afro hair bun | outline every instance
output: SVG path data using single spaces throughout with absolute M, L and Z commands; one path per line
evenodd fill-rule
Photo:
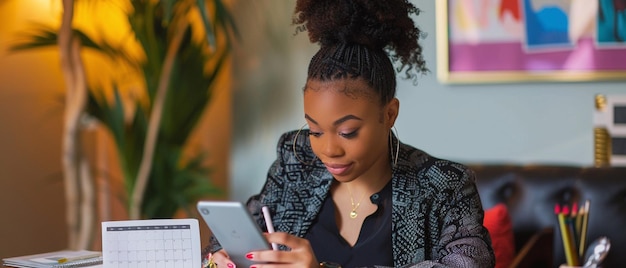
M 331 46 L 338 43 L 359 44 L 375 49 L 385 49 L 393 61 L 398 61 L 402 64 L 398 69 L 403 69 L 408 65 L 407 76 L 413 76 L 408 73 L 412 68 L 419 72 L 427 72 L 422 54 L 422 48 L 418 42 L 424 33 L 418 29 L 411 18 L 411 14 L 419 15 L 420 10 L 406 0 L 297 0 L 293 21 L 294 25 L 303 25 L 308 32 L 309 39 L 313 43 L 318 43 L 322 46 Z

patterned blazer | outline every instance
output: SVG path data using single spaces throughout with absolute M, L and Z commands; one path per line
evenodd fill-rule
M 392 238 L 394 263 L 394 267 L 493 267 L 495 262 L 489 234 L 482 223 L 484 214 L 476 186 L 473 172 L 461 164 L 435 158 L 415 148 L 401 143 L 399 147 L 398 159 L 392 173 Z M 310 146 L 308 131 L 303 129 L 297 138 L 295 131 L 282 134 L 277 149 L 278 157 L 269 170 L 267 180 L 260 193 L 250 198 L 247 206 L 261 228 L 265 230 L 261 209 L 264 204 L 272 210 L 272 219 L 276 231 L 287 232 L 303 238 L 320 211 L 323 203 L 329 192 L 333 178 L 322 163 L 314 155 Z M 213 237 L 207 250 L 214 252 L 221 248 Z M 398 142 L 394 137 L 394 145 Z

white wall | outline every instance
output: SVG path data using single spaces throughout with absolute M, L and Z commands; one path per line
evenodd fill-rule
M 423 42 L 427 64 L 433 73 L 422 78 L 416 87 L 409 81 L 399 80 L 398 97 L 401 103 L 400 116 L 396 125 L 402 141 L 427 151 L 432 155 L 466 163 L 506 162 L 511 163 L 546 163 L 588 165 L 593 164 L 592 117 L 595 94 L 626 94 L 626 82 L 542 83 L 463 85 L 443 85 L 436 78 L 436 58 L 435 1 L 412 1 L 424 11 L 415 20 L 428 35 Z M 233 152 L 231 162 L 231 199 L 243 201 L 260 190 L 269 166 L 275 158 L 276 141 L 282 132 L 298 128 L 304 123 L 301 90 L 306 77 L 306 67 L 317 46 L 308 43 L 306 34 L 293 35 L 295 28 L 290 25 L 294 1 L 258 0 L 238 4 L 237 20 L 243 37 L 236 49 L 234 111 Z

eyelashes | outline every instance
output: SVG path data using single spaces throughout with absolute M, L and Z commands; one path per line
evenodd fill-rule
M 321 132 L 317 132 L 309 131 L 309 136 L 317 137 L 321 136 L 322 133 Z
M 351 139 L 357 137 L 358 135 L 358 130 L 353 131 L 348 133 L 338 133 L 338 135 L 342 137 L 347 139 Z M 309 131 L 309 136 L 315 137 L 319 137 L 324 133 L 320 132 Z
M 356 131 L 353 131 L 349 133 L 339 133 L 339 135 L 345 138 L 349 139 L 357 137 L 358 131 L 354 130 Z

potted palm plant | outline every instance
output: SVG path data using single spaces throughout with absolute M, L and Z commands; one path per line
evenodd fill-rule
M 222 0 L 135 0 L 121 1 L 134 43 L 140 50 L 139 57 L 131 57 L 125 46 L 92 37 L 85 31 L 73 27 L 75 0 L 63 0 L 63 14 L 59 28 L 39 24 L 24 40 L 13 45 L 12 50 L 20 50 L 51 46 L 58 46 L 66 86 L 63 155 L 64 178 L 66 190 L 67 217 L 70 248 L 87 248 L 94 224 L 93 185 L 89 164 L 80 143 L 80 131 L 86 118 L 96 119 L 103 124 L 113 137 L 124 183 L 123 195 L 130 219 L 153 218 L 171 218 L 180 209 L 187 209 L 200 198 L 222 193 L 208 178 L 210 172 L 203 162 L 204 153 L 199 153 L 187 159 L 183 158 L 183 149 L 212 97 L 213 92 L 219 89 L 217 78 L 230 52 L 230 38 L 236 31 L 233 19 Z M 87 82 L 82 54 L 84 48 L 101 53 L 113 61 L 123 63 L 139 75 L 145 91 L 144 98 L 124 99 L 121 93 L 120 81 L 110 81 L 114 98 L 107 98 L 104 89 Z M 204 38 L 193 38 L 199 31 Z

